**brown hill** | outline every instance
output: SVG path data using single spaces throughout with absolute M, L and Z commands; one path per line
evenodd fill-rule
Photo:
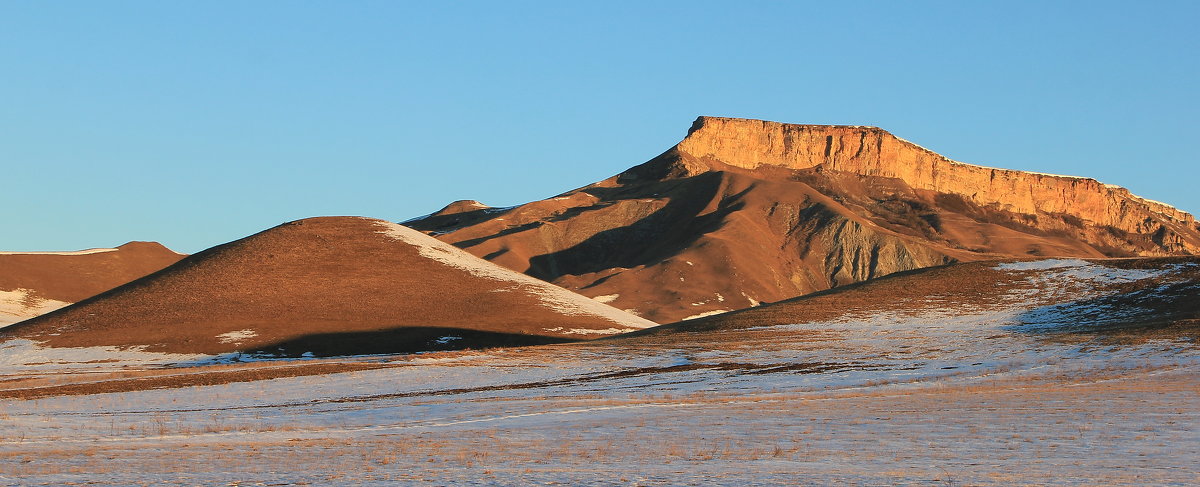
M 661 326 L 624 335 L 620 339 L 643 337 L 675 340 L 674 335 L 718 331 L 778 332 L 777 327 L 798 324 L 821 324 L 828 327 L 855 326 L 902 328 L 916 322 L 945 327 L 994 327 L 1031 333 L 1099 333 L 1131 336 L 1200 337 L 1200 257 L 1164 257 L 1116 259 L 1050 259 L 1034 261 L 991 261 L 964 263 L 914 270 L 755 308 Z
M 200 252 L 154 274 L 76 304 L 3 329 L 0 339 L 27 338 L 55 347 L 103 346 L 140 347 L 152 351 L 217 354 L 238 351 L 254 351 L 284 355 L 399 352 L 552 342 L 596 337 L 654 325 L 647 321 L 535 279 L 489 263 L 406 227 L 378 220 L 353 217 L 323 217 L 287 223 L 252 236 Z
M 64 252 L 0 252 L 0 326 L 23 320 L 111 289 L 171 265 L 184 257 L 155 242 L 130 242 L 115 248 L 103 248 Z
M 659 156 L 612 178 L 542 201 L 504 209 L 486 208 L 476 202 L 455 202 L 440 212 L 405 223 L 479 256 L 662 323 L 776 301 L 897 272 L 953 262 L 1027 256 L 1111 257 L 1196 254 L 1200 249 L 1200 226 L 1189 214 L 1091 179 L 992 169 L 952 161 L 874 127 L 798 125 L 739 119 L 700 117 L 682 142 Z

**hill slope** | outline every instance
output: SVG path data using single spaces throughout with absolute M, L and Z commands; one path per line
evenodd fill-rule
M 115 248 L 105 248 L 63 252 L 0 252 L 0 327 L 24 320 L 97 294 L 137 279 L 172 264 L 185 257 L 155 242 L 130 242 Z
M 667 337 L 681 333 L 748 330 L 771 333 L 809 324 L 835 328 L 844 325 L 916 333 L 923 327 L 997 329 L 1030 334 L 1098 334 L 1133 337 L 1200 337 L 1200 257 L 1167 257 L 1118 259 L 1058 259 L 973 262 L 916 270 L 755 308 L 662 326 L 627 335 Z
M 494 209 L 472 201 L 452 203 L 440 212 L 404 223 L 499 264 L 557 284 L 662 323 L 754 306 L 898 272 L 953 262 L 1029 256 L 1111 257 L 1196 254 L 1200 249 L 1200 228 L 1191 215 L 1091 179 L 1020 172 L 957 163 L 873 127 L 799 125 L 701 116 L 682 142 L 650 161 L 604 181 L 551 198 L 511 208 Z
M 147 277 L 76 304 L 4 329 L 0 339 L 28 338 L 53 347 L 116 346 L 164 352 L 217 354 L 238 351 L 258 351 L 282 355 L 398 352 L 551 342 L 594 337 L 646 327 L 654 324 L 557 287 L 489 263 L 405 227 L 378 220 L 353 217 L 323 217 L 287 223 L 252 236 L 201 252 Z

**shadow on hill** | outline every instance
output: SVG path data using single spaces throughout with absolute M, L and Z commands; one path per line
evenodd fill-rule
M 405 327 L 379 331 L 328 333 L 307 335 L 283 341 L 250 348 L 221 357 L 233 360 L 243 355 L 253 358 L 331 357 L 337 356 L 391 354 L 528 346 L 573 342 L 578 340 L 545 336 L 493 332 L 447 327 Z
M 663 207 L 638 221 L 599 232 L 569 248 L 531 258 L 527 274 L 548 281 L 566 275 L 580 275 L 612 268 L 628 268 L 653 265 L 676 254 L 692 245 L 702 236 L 719 228 L 728 215 L 744 207 L 741 199 L 751 188 L 735 194 L 722 197 L 712 212 L 704 213 L 720 192 L 724 181 L 722 173 L 712 172 L 686 178 L 652 182 L 629 187 L 604 188 L 596 187 L 583 190 L 605 202 L 650 198 L 666 198 L 667 202 Z
M 430 215 L 403 222 L 402 224 L 422 232 L 448 232 L 464 227 L 474 225 L 486 220 L 502 216 L 513 210 L 515 208 L 485 208 L 441 215 Z
M 1006 331 L 1036 335 L 1075 334 L 1138 336 L 1145 338 L 1189 338 L 1194 340 L 1200 336 L 1200 282 L 1182 282 L 1161 285 L 1156 287 L 1035 308 L 1024 312 L 1015 317 L 1016 324 L 1004 327 Z

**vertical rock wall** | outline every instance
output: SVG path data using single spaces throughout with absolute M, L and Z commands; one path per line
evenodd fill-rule
M 752 169 L 765 165 L 802 169 L 823 165 L 829 169 L 866 175 L 901 179 L 914 188 L 964 196 L 982 206 L 995 205 L 1002 210 L 1028 214 L 1049 213 L 1067 213 L 1097 225 L 1109 226 L 1127 232 L 1144 234 L 1157 232 L 1166 225 L 1176 241 L 1192 252 L 1200 250 L 1200 236 L 1192 215 L 1169 206 L 1132 195 L 1127 189 L 1105 184 L 1090 178 L 1050 175 L 978 166 L 956 162 L 874 127 L 854 126 L 801 125 L 731 118 L 701 117 L 694 124 L 688 135 L 677 147 L 681 155 L 702 160 L 711 159 L 731 166 Z

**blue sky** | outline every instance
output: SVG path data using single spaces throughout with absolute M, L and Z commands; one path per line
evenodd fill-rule
M 679 140 L 697 115 L 748 117 L 786 122 L 875 125 L 957 160 L 983 165 L 1093 177 L 1194 213 L 1200 211 L 1200 167 L 1195 156 L 1200 78 L 1199 8 L 1195 2 L 806 2 L 195 2 L 56 2 L 0 1 L 0 206 L 0 250 L 65 250 L 116 245 L 132 240 L 156 240 L 182 252 L 195 252 L 293 219 L 321 215 L 361 215 L 402 221 L 465 198 L 500 207 L 540 199 L 599 180 L 653 157 Z

